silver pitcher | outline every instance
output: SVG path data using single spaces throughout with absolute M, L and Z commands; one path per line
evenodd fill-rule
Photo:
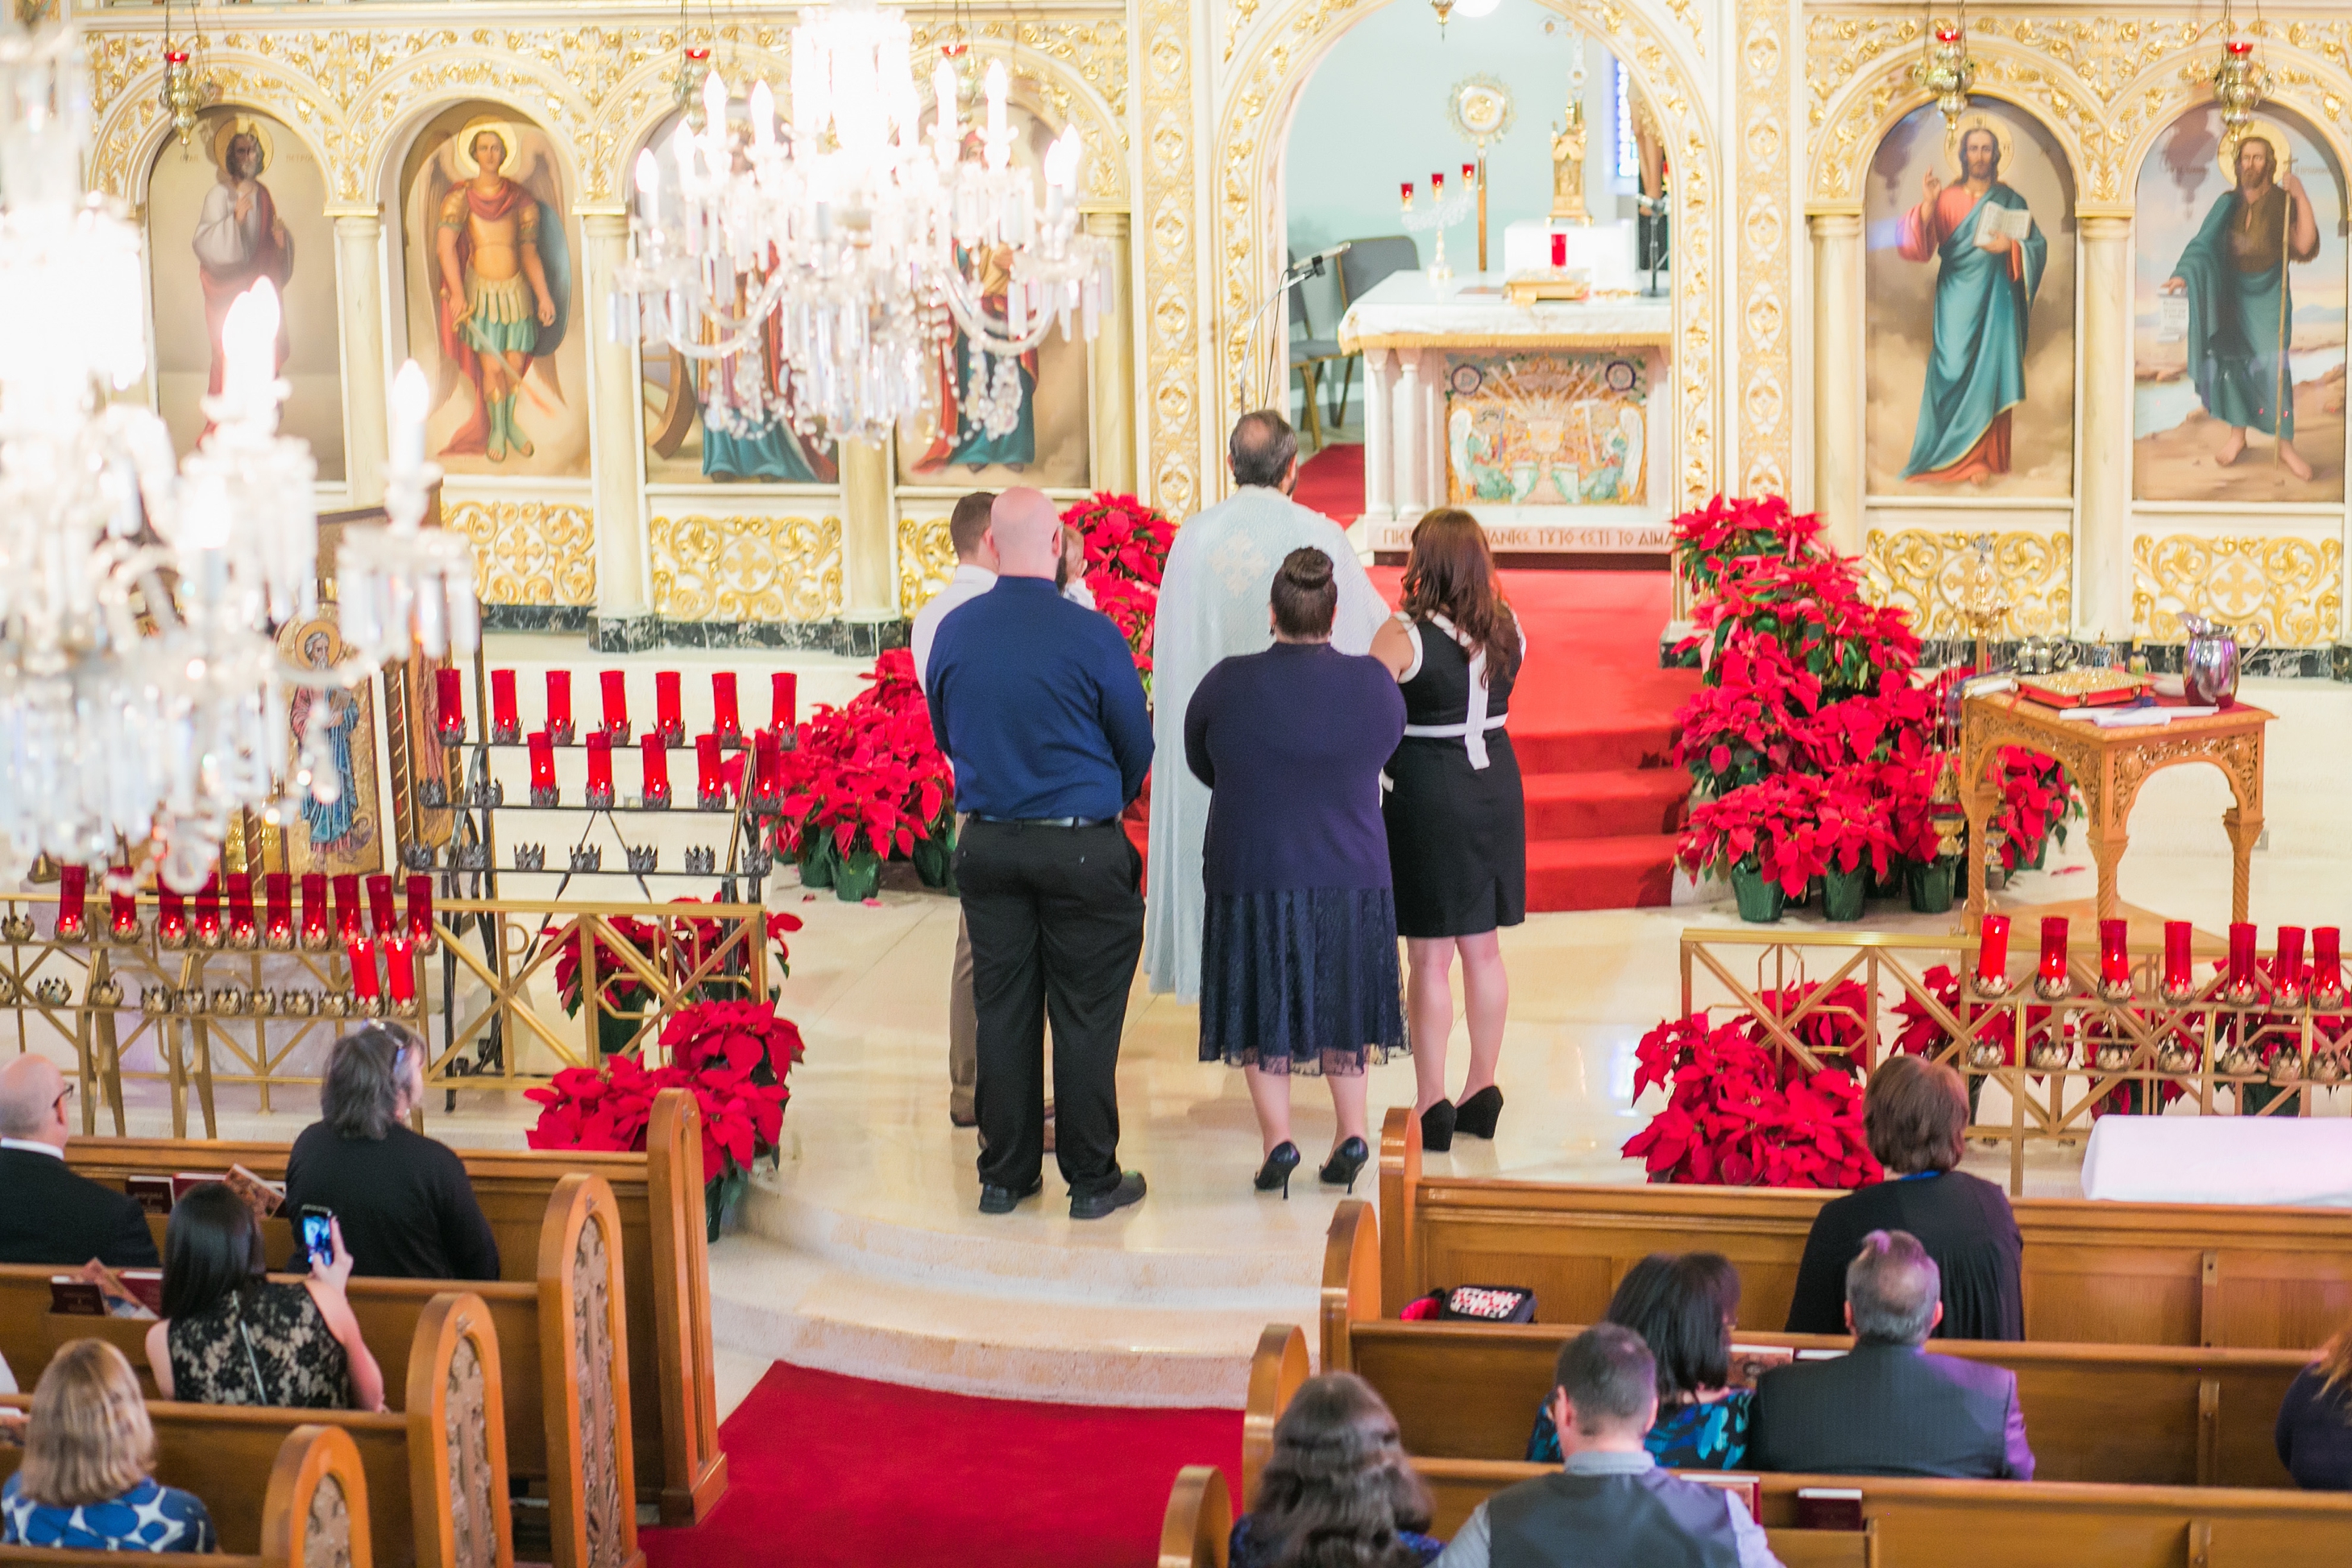
M 2189 613 L 2179 617 L 2189 636 L 2183 659 L 2184 693 L 2190 703 L 2228 708 L 2233 704 L 2240 673 L 2241 650 L 2238 631 L 2204 617 Z M 2251 636 L 2244 651 L 2252 651 L 2262 640 L 2262 629 L 2259 626 L 2244 629 Z

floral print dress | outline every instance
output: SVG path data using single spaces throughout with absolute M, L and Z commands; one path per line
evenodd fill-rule
M 1646 1449 L 1662 1468 L 1682 1469 L 1735 1469 L 1744 1461 L 1754 1390 L 1733 1389 L 1713 1402 L 1686 1402 L 1663 1407 L 1645 1439 Z M 1548 1405 L 1538 1410 L 1526 1456 L 1528 1462 L 1559 1465 L 1564 1461 Z

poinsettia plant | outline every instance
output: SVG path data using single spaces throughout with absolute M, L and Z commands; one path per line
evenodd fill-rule
M 923 694 L 915 681 L 910 652 L 896 649 L 885 651 L 864 679 L 867 688 L 845 706 L 822 705 L 796 731 L 796 747 L 781 757 L 782 801 L 776 821 L 781 847 L 796 854 L 816 837 L 828 836 L 840 857 L 908 858 L 918 842 L 944 833 L 953 813 L 953 768 L 936 744 Z
M 1695 875 L 1706 871 L 1725 876 L 1734 869 L 1754 871 L 1792 897 L 1803 895 L 1811 879 L 1828 868 L 1828 847 L 1819 827 L 1827 782 L 1814 774 L 1779 773 L 1694 805 L 1677 849 L 1677 860 Z
M 673 980 L 693 975 L 720 952 L 729 936 L 728 925 L 715 917 L 681 912 L 655 920 L 628 916 L 608 916 L 592 937 L 588 921 L 546 922 L 540 935 L 544 948 L 554 951 L 553 973 L 560 1003 L 569 1016 L 577 1016 L 584 1003 L 582 967 L 583 949 L 593 949 L 603 1011 L 608 1014 L 638 1014 L 652 997 L 651 989 L 604 932 L 605 929 Z M 740 966 L 730 957 L 694 984 L 686 994 L 699 1001 L 740 994 L 744 985 Z M 802 929 L 799 917 L 778 911 L 764 915 L 763 931 L 778 978 L 789 974 L 788 933 Z M 691 897 L 672 900 L 671 909 L 698 904 Z
M 1739 1020 L 1711 1027 L 1696 1016 L 1671 1026 L 1677 1055 L 1667 1104 L 1622 1146 L 1625 1155 L 1643 1159 L 1651 1182 L 1846 1189 L 1880 1181 L 1884 1173 L 1869 1152 L 1862 1121 L 1862 1088 L 1851 1074 L 1832 1068 L 1808 1074 L 1785 1072 L 1786 1058 L 1757 1042 Z
M 2012 869 L 2032 858 L 2043 841 L 2053 837 L 2063 847 L 2067 817 L 2082 809 L 2066 773 L 2055 760 L 2022 748 L 2003 747 L 1997 763 L 2000 801 L 1988 827 L 2000 835 L 2000 851 L 2005 869 Z
M 1784 647 L 1769 636 L 1733 636 L 1709 668 L 1704 683 L 1679 712 L 1675 758 L 1708 793 L 1717 795 L 1790 768 L 1808 747 L 1805 739 L 1820 700 L 1819 679 L 1794 663 Z
M 1085 545 L 1086 581 L 1097 607 L 1121 629 L 1148 694 L 1152 674 L 1151 648 L 1158 595 L 1176 528 L 1165 515 L 1130 495 L 1098 492 L 1063 511 L 1062 523 L 1077 531 Z
M 1734 560 L 1768 555 L 1784 557 L 1813 552 L 1826 527 L 1815 513 L 1795 514 L 1783 497 L 1731 498 L 1717 494 L 1705 507 L 1677 516 L 1672 523 L 1672 550 L 1676 569 L 1702 593 L 1712 593 Z

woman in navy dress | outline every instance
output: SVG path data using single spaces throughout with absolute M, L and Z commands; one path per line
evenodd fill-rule
M 1441 508 L 1416 525 L 1402 582 L 1403 608 L 1376 634 L 1370 652 L 1394 673 L 1405 698 L 1408 725 L 1388 769 L 1393 786 L 1383 806 L 1399 923 L 1408 952 L 1407 1016 L 1416 1047 L 1416 1114 L 1426 1150 L 1447 1151 L 1455 1131 L 1492 1139 L 1504 1099 L 1495 1080 L 1508 1005 L 1508 985 L 1498 928 L 1523 922 L 1526 910 L 1526 816 L 1520 774 L 1505 721 L 1524 648 L 1523 632 L 1504 599 L 1484 531 L 1467 511 Z M 1462 962 L 1471 1058 L 1459 1105 L 1446 1096 L 1446 1048 L 1454 1020 L 1449 974 L 1457 953 Z
M 1338 595 L 1329 556 L 1305 547 L 1286 556 L 1271 587 L 1272 647 L 1217 663 L 1196 688 L 1184 717 L 1186 763 L 1213 792 L 1205 841 L 1200 1059 L 1243 1067 L 1261 1130 L 1265 1160 L 1255 1182 L 1259 1191 L 1283 1190 L 1302 1158 L 1290 1132 L 1289 1075 L 1325 1076 L 1336 1110 L 1339 1131 L 1319 1179 L 1349 1187 L 1369 1158 L 1365 1068 L 1406 1047 L 1387 844 L 1379 808 L 1381 772 L 1404 728 L 1404 704 L 1390 674 L 1370 657 L 1343 655 L 1329 646 Z

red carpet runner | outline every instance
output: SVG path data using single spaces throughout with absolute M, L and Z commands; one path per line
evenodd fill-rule
M 1241 1419 L 1239 1411 L 1107 1408 L 973 1398 L 851 1378 L 777 1363 L 721 1427 L 721 1442 L 730 1458 L 730 1490 L 707 1521 L 692 1530 L 646 1530 L 640 1534 L 651 1568 L 1151 1568 L 1168 1490 L 1182 1465 L 1218 1463 L 1238 1496 Z

